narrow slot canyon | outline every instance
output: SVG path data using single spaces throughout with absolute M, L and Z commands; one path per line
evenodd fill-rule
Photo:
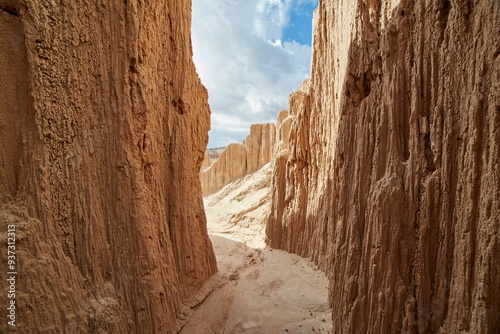
M 500 3 L 496 0 L 254 0 L 62 1 L 0 0 L 0 333 L 156 333 L 160 334 L 389 333 L 500 333 Z
M 266 221 L 270 211 L 270 182 L 272 170 L 271 163 L 267 163 L 256 171 L 237 179 L 204 199 L 207 216 L 208 232 L 214 248 L 219 272 L 213 279 L 214 290 L 195 311 L 191 319 L 180 333 L 331 333 L 331 310 L 327 298 L 328 281 L 324 273 L 317 269 L 315 265 L 303 258 L 285 251 L 273 249 L 265 245 L 265 231 Z

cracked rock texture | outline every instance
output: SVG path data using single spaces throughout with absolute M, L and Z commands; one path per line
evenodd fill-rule
M 277 152 L 273 161 L 272 210 L 266 231 L 269 245 L 313 258 L 330 278 L 329 294 L 335 333 L 500 333 L 500 262 L 499 258 L 500 200 L 500 4 L 497 0 L 416 1 L 320 0 L 314 19 L 313 57 L 311 75 L 298 92 L 291 94 L 289 112 L 280 112 L 277 127 Z
M 0 229 L 2 249 L 6 249 L 7 224 L 16 226 L 17 277 L 16 290 L 17 320 L 16 327 L 19 333 L 175 333 L 180 329 L 191 309 L 199 300 L 197 296 L 204 283 L 216 270 L 215 257 L 207 233 L 199 177 L 208 137 L 209 113 L 207 94 L 194 69 L 190 38 L 191 1 L 163 0 L 145 3 L 137 1 L 43 1 L 0 1 L 0 167 Z M 1 310 L 6 310 L 6 284 L 2 284 Z M 3 315 L 0 331 L 7 332 L 7 323 Z M 6 263 L 6 252 L 2 251 L 1 263 Z
M 202 169 L 200 175 L 203 197 L 216 192 L 231 182 L 240 178 L 245 175 L 253 173 L 269 162 L 272 158 L 275 141 L 276 129 L 274 123 L 268 123 L 264 124 L 251 124 L 250 132 L 246 139 L 240 144 L 230 144 L 222 152 L 217 160 L 207 167 Z

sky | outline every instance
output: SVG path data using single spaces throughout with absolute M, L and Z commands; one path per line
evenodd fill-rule
M 311 40 L 312 12 L 317 6 L 317 0 L 193 0 L 192 37 L 194 60 L 198 74 L 208 91 L 211 110 L 211 129 L 209 133 L 209 148 L 225 146 L 230 143 L 240 142 L 248 135 L 251 123 L 275 122 L 279 110 L 288 108 L 288 95 L 299 88 L 301 82 L 309 75 L 311 54 Z

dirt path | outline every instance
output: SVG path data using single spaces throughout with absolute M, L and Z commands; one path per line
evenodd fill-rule
M 218 261 L 217 288 L 198 306 L 189 322 L 182 330 L 181 334 L 192 334 L 253 333 L 257 334 L 292 333 L 331 333 L 331 312 L 327 299 L 327 280 L 324 274 L 318 270 L 307 260 L 296 255 L 266 247 L 264 241 L 264 223 L 268 208 L 267 196 L 269 192 L 270 166 L 266 167 L 244 179 L 236 181 L 219 192 L 205 199 L 209 231 Z

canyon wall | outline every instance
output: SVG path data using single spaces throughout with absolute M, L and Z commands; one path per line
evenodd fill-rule
M 11 299 L 16 303 L 16 326 L 8 329 L 20 333 L 174 333 L 179 330 L 205 282 L 216 270 L 215 257 L 207 234 L 199 174 L 208 138 L 209 120 L 208 96 L 197 75 L 193 64 L 190 34 L 191 1 L 163 0 L 145 3 L 135 0 L 91 1 L 2 1 L 0 5 L 0 90 L 2 97 L 0 108 L 0 200 L 2 287 L 0 332 L 7 332 L 6 310 Z M 8 300 L 6 286 L 7 225 L 16 230 L 16 297 Z
M 500 333 L 500 262 L 499 257 L 500 195 L 500 3 L 495 0 L 417 1 L 320 0 L 314 19 L 313 53 L 311 75 L 298 92 L 291 94 L 289 112 L 279 113 L 277 153 L 273 162 L 272 210 L 266 232 L 269 244 L 313 259 L 328 275 L 331 282 L 329 291 L 335 333 Z
M 272 123 L 265 124 L 251 124 L 250 133 L 242 143 L 247 149 L 247 173 L 253 173 L 269 162 L 272 158 L 273 148 L 275 141 L 275 125 Z
M 205 152 L 204 159 L 202 164 L 202 168 L 206 168 L 210 167 L 210 166 L 212 163 L 210 156 Z
M 251 124 L 250 132 L 246 139 L 240 144 L 230 144 L 222 152 L 217 160 L 207 167 L 202 169 L 200 176 L 203 196 L 209 195 L 221 189 L 226 185 L 235 180 L 247 174 L 253 173 L 270 161 L 273 155 L 273 151 L 275 140 L 276 129 L 274 123 L 268 123 L 264 124 Z

